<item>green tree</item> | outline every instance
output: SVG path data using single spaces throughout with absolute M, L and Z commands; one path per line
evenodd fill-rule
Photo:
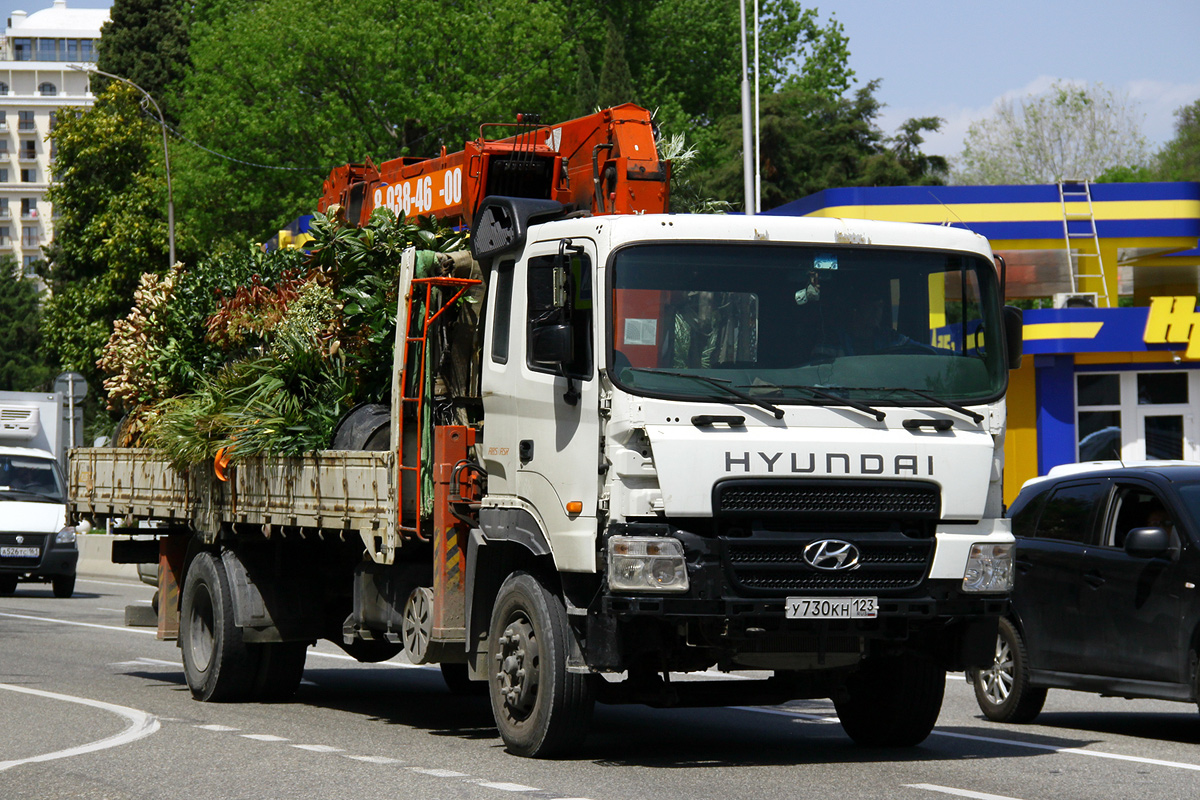
M 764 210 L 828 188 L 852 186 L 944 184 L 946 159 L 921 153 L 922 131 L 937 130 L 942 121 L 936 117 L 907 120 L 894 137 L 887 137 L 874 122 L 882 108 L 875 95 L 880 81 L 876 80 L 859 89 L 852 97 L 830 97 L 793 87 L 763 97 L 760 124 L 761 191 Z M 732 199 L 739 209 L 742 205 L 741 115 L 728 115 L 717 128 L 723 137 L 722 165 L 712 172 L 702 190 L 707 196 Z
M 597 90 L 597 105 L 606 108 L 629 102 L 636 102 L 631 73 L 626 59 L 623 37 L 612 20 L 607 23 L 607 34 L 603 54 L 602 65 Z
M 1176 110 L 1175 136 L 1162 148 L 1157 157 L 1159 179 L 1177 181 L 1200 181 L 1200 99 L 1191 104 Z
M 124 78 L 142 87 L 157 100 L 168 122 L 177 123 L 178 88 L 188 69 L 188 37 L 184 3 L 180 0 L 114 0 L 109 19 L 102 28 L 98 48 L 97 67 L 101 70 Z M 110 80 L 98 75 L 94 80 L 93 90 L 102 91 Z
M 41 350 L 40 313 L 40 294 L 35 282 L 22 276 L 18 265 L 12 256 L 0 256 L 0 340 L 6 343 L 0 358 L 0 391 L 29 391 L 45 388 L 56 373 L 44 361 Z
M 262 0 L 226 14 L 219 24 L 193 24 L 190 54 L 194 67 L 188 79 L 183 127 L 189 139 L 236 161 L 191 147 L 181 149 L 178 186 L 180 213 L 208 236 L 237 241 L 265 237 L 300 214 L 312 212 L 329 168 L 348 162 L 381 161 L 403 155 L 433 156 L 444 143 L 452 152 L 477 134 L 480 122 L 512 120 L 517 111 L 540 110 L 546 120 L 563 118 L 573 111 L 577 43 L 563 30 L 559 2 L 531 4 L 515 0 L 461 6 L 449 17 L 444 3 L 427 0 L 346 0 L 334 10 L 323 0 Z M 309 21 L 294 25 L 281 24 L 281 20 Z
M 1008 101 L 1002 102 L 993 116 L 971 123 L 953 175 L 956 182 L 970 184 L 1023 184 L 1054 183 L 1071 179 L 1094 179 L 1112 167 L 1136 167 L 1147 163 L 1147 149 L 1137 116 L 1128 98 L 1100 86 L 1080 86 L 1056 81 L 1047 92 L 1029 96 L 1018 104 Z
M 48 362 L 83 373 L 94 387 L 100 385 L 96 361 L 116 319 L 128 312 L 140 274 L 165 270 L 168 252 L 162 143 L 160 129 L 142 113 L 140 93 L 124 84 L 112 83 L 85 114 L 61 114 L 52 136 L 57 149 L 56 166 L 58 180 L 46 193 L 58 216 L 55 239 L 46 249 L 51 297 L 44 308 L 43 327 L 45 353 Z

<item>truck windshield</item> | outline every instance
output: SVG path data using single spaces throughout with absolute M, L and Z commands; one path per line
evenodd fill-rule
M 0 502 L 7 501 L 48 502 L 61 503 L 65 502 L 65 493 L 62 480 L 54 460 L 19 456 L 10 456 L 0 455 Z
M 632 392 L 654 396 L 729 401 L 731 392 L 688 376 L 697 375 L 720 381 L 724 386 L 780 406 L 793 403 L 836 405 L 839 398 L 881 406 L 981 403 L 998 398 L 1006 387 L 1007 371 L 1002 346 L 998 282 L 993 264 L 977 255 L 952 252 L 855 246 L 653 244 L 619 250 L 612 267 L 611 375 L 616 383 Z

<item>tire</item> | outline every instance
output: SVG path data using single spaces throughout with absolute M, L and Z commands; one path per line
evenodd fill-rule
M 2 575 L 0 578 L 0 596 L 11 596 L 15 594 L 18 581 L 17 575 Z
M 58 575 L 52 577 L 52 589 L 53 593 L 56 598 L 69 598 L 73 595 L 76 579 L 76 575 Z
M 193 559 L 187 570 L 182 598 L 179 640 L 187 683 L 195 699 L 208 702 L 245 700 L 250 694 L 257 676 L 257 664 L 252 651 L 243 641 L 241 630 L 234 623 L 232 597 L 226 572 L 218 558 L 204 551 Z
M 440 666 L 443 679 L 450 693 L 457 696 L 482 696 L 488 693 L 488 682 L 470 679 L 468 667 L 466 663 L 450 663 L 442 662 Z
M 255 655 L 257 666 L 252 693 L 254 699 L 264 702 L 277 702 L 289 700 L 294 696 L 302 678 L 307 654 L 308 642 L 300 641 L 248 645 L 249 650 Z
M 580 745 L 586 736 L 595 701 L 591 676 L 567 672 L 567 660 L 570 634 L 566 612 L 561 600 L 529 573 L 518 572 L 509 576 L 500 587 L 492 614 L 488 642 L 488 689 L 495 721 L 508 751 L 519 756 L 545 758 L 564 755 Z
M 1022 637 L 1010 620 L 1001 618 L 999 625 L 993 664 L 985 669 L 974 669 L 970 673 L 978 705 L 987 718 L 994 721 L 1018 724 L 1031 722 L 1040 712 L 1046 700 L 1047 689 L 1030 687 L 1027 649 Z
M 913 747 L 924 741 L 932 730 L 940 713 L 945 688 L 945 671 L 934 661 L 921 654 L 870 658 L 863 661 L 858 671 L 847 680 L 844 694 L 835 699 L 835 707 L 844 730 L 857 744 L 868 747 Z

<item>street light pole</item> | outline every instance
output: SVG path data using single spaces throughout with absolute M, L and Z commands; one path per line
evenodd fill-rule
M 71 64 L 69 68 L 86 72 L 98 74 L 129 85 L 138 90 L 153 106 L 158 116 L 163 139 L 164 157 L 168 197 L 167 205 L 168 217 L 169 259 L 169 268 L 174 266 L 176 260 L 173 195 L 169 161 L 169 154 L 167 130 L 165 119 L 160 107 L 150 93 L 132 81 L 116 75 L 102 71 L 91 65 L 79 65 Z

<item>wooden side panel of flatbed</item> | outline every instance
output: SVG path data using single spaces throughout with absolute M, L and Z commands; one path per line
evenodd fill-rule
M 210 465 L 196 465 L 179 473 L 158 451 L 136 448 L 85 448 L 72 450 L 70 461 L 70 494 L 73 516 L 97 521 L 107 518 L 162 520 L 174 525 L 187 525 L 209 540 L 226 524 L 260 525 L 267 535 L 289 528 L 311 528 L 359 535 L 376 562 L 391 563 L 393 550 L 400 545 L 396 522 L 395 455 L 389 452 L 357 451 L 315 451 L 300 457 L 262 457 L 240 461 L 229 470 L 229 481 L 218 481 Z

